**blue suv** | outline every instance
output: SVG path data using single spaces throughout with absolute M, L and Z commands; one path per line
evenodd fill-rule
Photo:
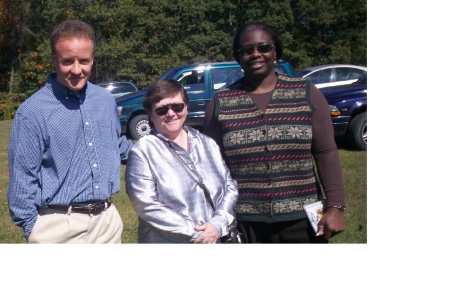
M 171 69 L 158 80 L 173 79 L 182 83 L 189 97 L 189 113 L 186 125 L 202 127 L 203 123 L 206 107 L 215 94 L 220 90 L 231 84 L 244 76 L 240 66 L 237 62 L 214 62 L 212 63 L 203 63 L 178 66 Z M 142 105 L 142 101 L 148 89 L 143 90 L 120 97 L 115 98 L 120 118 L 122 133 L 126 133 L 130 137 L 136 140 L 149 133 L 150 129 L 148 118 Z M 276 72 L 287 75 L 294 76 L 295 72 L 293 68 L 289 62 L 281 60 L 275 67 Z

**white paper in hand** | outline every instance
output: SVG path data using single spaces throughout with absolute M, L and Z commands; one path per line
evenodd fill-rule
M 320 220 L 323 216 L 323 203 L 320 201 L 316 202 L 310 203 L 303 205 L 303 206 L 308 218 L 310 221 L 313 228 L 316 233 L 317 231 L 317 225 Z

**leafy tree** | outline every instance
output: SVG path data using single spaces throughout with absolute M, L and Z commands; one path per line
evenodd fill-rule
M 204 1 L 184 0 L 11 0 L 0 0 L 0 48 L 8 53 L 0 54 L 0 91 L 30 93 L 38 89 L 45 82 L 48 73 L 53 70 L 50 59 L 49 34 L 56 24 L 67 19 L 80 19 L 92 25 L 96 33 L 96 51 L 91 81 L 95 83 L 110 80 L 131 80 L 140 87 L 150 84 L 174 66 L 196 62 L 234 60 L 232 56 L 232 43 L 234 34 L 247 21 L 265 21 L 277 28 L 284 45 L 284 59 L 290 61 L 296 70 L 315 65 L 330 63 L 347 63 L 367 65 L 367 4 L 365 0 L 217 0 Z

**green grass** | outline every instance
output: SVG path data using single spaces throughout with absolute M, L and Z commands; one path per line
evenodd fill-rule
M 346 201 L 347 210 L 345 212 L 346 226 L 346 230 L 330 239 L 329 243 L 367 243 L 367 151 L 354 151 L 346 147 L 345 143 L 338 142 L 339 153 L 343 170 Z M 9 213 L 6 194 L 9 180 L 7 162 L 7 150 L 12 120 L 0 121 L 0 243 L 26 243 L 22 233 L 22 228 L 15 227 L 12 223 Z M 122 243 L 137 243 L 137 227 L 138 223 L 137 218 L 130 201 L 125 191 L 124 176 L 125 167 L 122 165 L 121 188 L 120 192 L 113 196 L 113 200 L 121 216 L 124 226 L 122 237 Z

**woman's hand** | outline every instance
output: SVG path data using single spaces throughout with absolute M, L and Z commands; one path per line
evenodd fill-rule
M 327 240 L 333 236 L 345 230 L 346 227 L 343 212 L 336 208 L 329 208 L 320 221 L 319 220 L 316 236 L 324 235 L 324 239 Z
M 200 235 L 200 236 L 195 239 L 194 243 L 213 244 L 215 244 L 219 238 L 219 234 L 217 229 L 210 223 L 206 223 L 202 225 L 194 228 L 197 231 L 203 231 Z

